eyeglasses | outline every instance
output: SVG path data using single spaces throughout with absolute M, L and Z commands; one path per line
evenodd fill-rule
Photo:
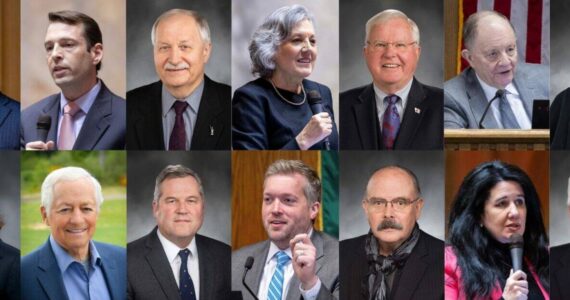
M 403 211 L 409 207 L 412 204 L 418 201 L 422 197 L 417 197 L 416 199 L 412 200 L 401 198 L 388 201 L 384 199 L 372 198 L 366 200 L 370 207 L 374 212 L 378 212 L 383 210 L 387 208 L 388 204 L 391 204 L 392 208 L 396 211 Z
M 393 42 L 375 41 L 371 42 L 367 41 L 367 47 L 371 47 L 372 52 L 383 52 L 387 50 L 390 45 L 392 45 L 396 51 L 402 53 L 402 52 L 406 52 L 409 48 L 411 46 L 418 43 L 415 41 L 409 43 L 401 42 Z
M 503 50 L 495 49 L 493 49 L 489 51 L 483 53 L 484 57 L 490 62 L 496 62 L 503 57 L 503 53 L 505 53 L 508 58 L 511 58 L 517 55 L 517 50 L 516 45 L 512 45 Z

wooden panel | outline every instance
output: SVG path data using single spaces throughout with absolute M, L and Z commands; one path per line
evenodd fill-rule
M 262 223 L 261 212 L 264 174 L 268 166 L 277 159 L 296 159 L 301 160 L 314 169 L 319 171 L 320 157 L 319 151 L 232 151 L 232 248 L 235 250 L 247 245 L 268 239 Z
M 446 0 L 444 4 L 444 15 L 445 39 L 444 50 L 445 54 L 444 59 L 444 81 L 446 81 L 457 75 L 457 59 L 458 25 L 459 16 L 458 15 L 459 6 L 457 0 Z
M 518 151 L 531 150 L 548 150 L 550 145 L 549 130 L 518 130 L 496 129 L 445 129 L 444 133 L 445 143 L 445 149 L 450 151 L 461 150 L 498 150 L 503 151 L 514 150 Z
M 5 94 L 19 101 L 20 97 L 20 0 L 2 0 L 0 3 L 0 90 Z

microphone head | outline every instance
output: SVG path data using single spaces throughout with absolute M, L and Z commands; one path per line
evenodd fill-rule
M 42 129 L 49 130 L 51 126 L 51 116 L 49 115 L 40 115 L 38 118 L 37 125 L 37 129 Z
M 312 105 L 317 104 L 322 102 L 322 98 L 320 93 L 316 90 L 311 90 L 307 92 L 309 104 Z
M 244 267 L 249 270 L 250 269 L 252 268 L 254 262 L 254 258 L 251 256 L 250 256 L 246 258 L 246 261 Z
M 523 238 L 523 236 L 517 233 L 513 233 L 509 239 L 509 246 L 511 249 L 514 248 L 523 248 L 524 243 Z

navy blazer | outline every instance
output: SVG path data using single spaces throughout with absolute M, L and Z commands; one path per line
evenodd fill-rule
M 192 135 L 191 150 L 229 150 L 231 135 L 231 108 L 230 104 L 231 88 L 227 85 L 216 82 L 204 75 L 204 88 L 194 129 Z M 127 140 L 127 150 L 165 150 L 162 122 L 162 82 L 159 81 L 127 92 L 127 125 L 128 129 Z
M 233 148 L 237 150 L 249 149 L 254 150 L 278 149 L 289 150 L 300 150 L 295 139 L 312 117 L 313 113 L 307 100 L 301 106 L 295 106 L 282 100 L 268 80 L 259 78 L 237 89 L 234 94 L 232 102 L 233 113 L 232 118 L 232 138 Z M 304 88 L 307 93 L 312 90 L 318 91 L 322 98 L 324 112 L 328 112 L 333 121 L 333 131 L 328 137 L 331 150 L 338 150 L 338 133 L 334 118 L 332 106 L 332 96 L 329 88 L 316 82 L 304 79 L 302 83 Z M 319 150 L 324 149 L 324 140 L 312 146 L 309 150 Z
M 23 257 L 21 261 L 21 295 L 23 300 L 32 300 L 55 299 L 62 300 L 69 299 L 65 288 L 60 270 L 54 253 L 51 247 L 49 240 L 46 243 L 29 254 Z M 127 280 L 126 263 L 126 249 L 112 245 L 103 243 L 94 242 L 101 258 L 103 274 L 112 300 L 125 299 L 127 290 L 126 285 Z
M 566 150 L 570 149 L 570 87 L 557 95 L 552 104 L 550 110 L 550 134 L 551 150 Z
M 126 121 L 126 101 L 109 90 L 101 80 L 101 89 L 87 115 L 73 147 L 73 150 L 121 150 L 125 148 Z M 48 132 L 47 141 L 54 141 L 57 150 L 57 132 L 60 108 L 60 92 L 45 98 L 27 108 L 22 111 L 20 134 L 20 140 L 21 148 L 24 149 L 27 143 L 40 140 L 37 134 L 37 120 L 42 115 L 49 115 L 51 118 L 51 126 Z
M 9 149 L 18 150 L 20 146 L 19 145 L 19 135 L 20 113 L 20 103 L 9 98 L 1 93 L 0 94 L 0 149 Z
M 12 300 L 16 300 L 20 299 L 20 251 L 17 249 L 7 244 L 0 240 L 0 299 Z

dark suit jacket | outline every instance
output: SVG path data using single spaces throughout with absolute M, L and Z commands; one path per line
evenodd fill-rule
M 9 98 L 1 93 L 0 94 L 0 149 L 9 149 L 18 150 L 20 146 L 19 145 L 19 134 L 18 129 L 20 122 L 20 103 Z
M 12 300 L 16 300 L 20 299 L 20 251 L 17 249 L 7 244 L 0 240 L 0 299 Z
M 444 243 L 422 231 L 420 237 L 416 245 L 407 260 L 403 268 L 399 270 L 395 278 L 389 299 L 396 299 L 400 300 L 413 299 L 443 299 L 443 285 Z M 365 235 L 350 239 L 340 241 L 340 265 L 342 270 L 340 279 L 341 287 L 341 299 L 369 299 L 368 290 L 362 288 L 367 279 L 368 267 L 367 257 L 365 251 Z
M 570 149 L 570 87 L 557 95 L 552 104 L 550 110 L 550 114 L 551 150 L 561 150 Z
M 159 299 L 180 299 L 179 290 L 166 255 L 158 237 L 155 229 L 149 234 L 128 244 L 127 248 L 128 256 L 128 299 L 146 299 L 150 300 Z M 230 264 L 231 248 L 222 242 L 200 235 L 195 236 L 199 259 L 200 287 L 200 300 L 220 300 L 229 299 L 230 293 Z
M 229 150 L 231 141 L 231 88 L 227 85 L 215 82 L 204 75 L 204 88 L 191 141 L 191 150 Z M 127 138 L 127 150 L 165 150 L 162 122 L 162 83 L 159 81 L 154 83 L 131 90 L 127 94 L 128 103 L 127 118 L 128 133 Z M 214 133 L 212 136 L 212 128 Z
M 567 244 L 550 248 L 550 295 L 551 299 L 570 299 L 570 282 L 569 278 L 570 274 L 570 244 Z
M 126 113 L 126 102 L 121 98 L 110 91 L 101 80 L 101 89 L 89 111 L 75 142 L 72 150 L 121 150 L 125 148 L 125 143 L 126 123 L 125 119 Z M 20 140 L 21 148 L 24 149 L 26 143 L 40 140 L 37 134 L 37 120 L 42 115 L 47 115 L 51 116 L 51 126 L 48 133 L 47 140 L 55 142 L 57 149 L 57 132 L 60 107 L 60 93 L 45 98 L 27 108 L 22 111 L 20 133 Z
M 439 88 L 428 86 L 421 83 L 414 78 L 403 115 L 401 126 L 394 145 L 394 150 L 441 150 L 443 146 L 443 90 Z M 380 125 L 377 112 L 375 96 L 373 84 L 353 89 L 340 94 L 340 150 L 375 150 L 384 148 L 381 137 Z
M 23 300 L 60 299 L 62 300 L 69 299 L 67 294 L 59 267 L 54 253 L 48 240 L 46 243 L 31 253 L 22 258 L 21 263 L 21 291 Z M 125 299 L 126 289 L 126 252 L 124 248 L 102 243 L 94 242 L 101 258 L 104 277 L 112 299 L 116 300 L 121 299 Z
M 316 249 L 316 274 L 321 281 L 321 287 L 317 296 L 317 300 L 339 299 L 339 267 L 338 262 L 339 256 L 337 240 L 321 232 L 314 230 L 311 239 Z M 243 299 L 250 300 L 254 299 L 242 284 L 242 276 L 246 259 L 251 255 L 254 259 L 254 263 L 251 269 L 246 276 L 246 281 L 249 287 L 256 293 L 258 292 L 261 279 L 262 279 L 264 266 L 269 251 L 270 243 L 268 240 L 242 248 L 232 253 L 232 291 L 241 291 Z M 297 300 L 302 299 L 299 288 L 300 282 L 294 274 L 290 282 L 286 300 Z

